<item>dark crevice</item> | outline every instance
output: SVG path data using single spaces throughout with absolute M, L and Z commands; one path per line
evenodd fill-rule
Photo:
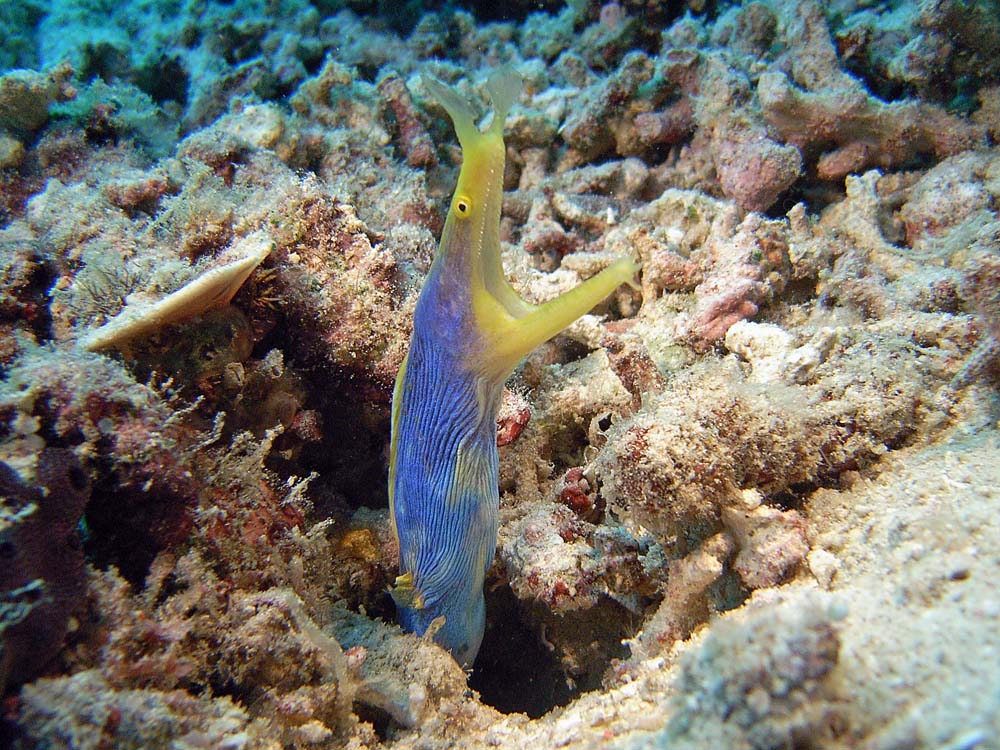
M 128 52 L 106 42 L 99 42 L 85 45 L 82 50 L 82 62 L 79 72 L 80 79 L 88 83 L 98 77 L 108 83 L 127 75 L 131 67 L 131 63 Z
M 32 258 L 36 263 L 30 277 L 29 285 L 24 294 L 25 299 L 31 301 L 21 305 L 18 314 L 29 323 L 30 329 L 40 343 L 53 339 L 51 307 L 46 303 L 47 293 L 58 275 L 54 266 L 46 262 L 40 254 Z M 36 304 L 31 303 L 37 300 Z
M 265 336 L 254 345 L 251 358 L 262 361 L 273 348 L 282 351 L 286 370 L 295 374 L 301 381 L 302 392 L 308 395 L 301 404 L 302 410 L 313 410 L 318 413 L 321 439 L 300 443 L 290 460 L 278 459 L 269 468 L 298 476 L 309 476 L 313 471 L 318 474 L 313 494 L 317 501 L 315 512 L 318 517 L 352 512 L 360 508 L 384 509 L 388 507 L 388 446 L 391 386 L 380 385 L 362 368 L 352 370 L 332 366 L 319 355 L 322 343 L 301 339 L 290 322 L 280 315 Z
M 357 376 L 342 372 L 337 373 L 326 367 L 307 370 L 286 359 L 286 367 L 293 369 L 306 381 L 305 390 L 310 396 L 301 408 L 316 410 L 320 413 L 323 439 L 303 444 L 293 463 L 281 468 L 302 477 L 314 471 L 319 474 L 324 496 L 341 498 L 349 510 L 365 507 L 376 509 L 388 507 L 388 489 L 387 445 L 389 436 L 389 406 L 386 394 L 371 394 L 378 386 Z M 317 507 L 317 512 L 334 510 Z
M 260 39 L 260 33 L 255 29 L 249 29 L 231 24 L 227 24 L 218 29 L 216 44 L 227 64 L 234 66 L 260 56 L 261 52 Z
M 521 619 L 516 598 L 508 586 L 499 586 L 493 591 L 487 590 L 487 625 L 482 645 L 468 685 L 481 694 L 482 702 L 504 713 L 525 713 L 533 718 L 539 717 L 555 707 L 565 705 L 576 695 L 570 687 L 554 653 L 543 645 L 538 637 Z
M 161 105 L 170 101 L 185 105 L 188 99 L 189 75 L 181 62 L 175 58 L 161 60 L 154 66 L 138 69 L 136 76 L 136 85 L 156 102 Z
M 124 578 L 138 588 L 142 587 L 152 562 L 161 549 L 170 546 L 183 538 L 190 527 L 190 521 L 185 510 L 190 499 L 160 488 L 155 482 L 150 491 L 122 484 L 122 479 L 105 464 L 100 469 L 98 478 L 93 482 L 91 496 L 84 515 L 85 536 L 84 547 L 87 559 L 100 569 L 115 566 Z
M 351 397 L 349 391 L 340 391 L 340 396 L 326 396 L 324 403 L 310 406 L 320 409 L 323 419 L 323 434 L 328 437 L 318 444 L 307 446 L 301 457 L 302 468 L 317 471 L 325 478 L 330 489 L 342 497 L 353 507 L 388 508 L 387 471 L 385 450 L 388 434 L 371 422 L 378 415 L 364 414 L 371 406 Z
M 369 723 L 372 727 L 380 742 L 385 742 L 391 739 L 390 732 L 395 726 L 391 716 L 386 712 L 376 707 L 360 702 L 355 703 L 353 709 L 359 721 Z
M 519 602 L 508 586 L 488 579 L 486 593 L 487 623 L 483 642 L 468 685 L 480 693 L 483 702 L 505 713 L 524 713 L 534 719 L 558 707 L 565 706 L 584 692 L 600 689 L 605 675 L 616 661 L 627 658 L 628 650 L 621 641 L 634 633 L 634 617 L 621 605 L 608 598 L 603 598 L 583 610 L 556 615 L 538 603 Z

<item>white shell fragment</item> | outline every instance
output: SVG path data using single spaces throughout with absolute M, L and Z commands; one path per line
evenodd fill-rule
M 207 271 L 171 294 L 153 303 L 128 304 L 119 314 L 102 326 L 84 336 L 80 343 L 87 351 L 97 351 L 117 346 L 167 325 L 191 318 L 227 304 L 254 270 L 270 253 L 274 244 L 267 232 L 258 231 L 240 239 L 230 250 L 238 259 Z

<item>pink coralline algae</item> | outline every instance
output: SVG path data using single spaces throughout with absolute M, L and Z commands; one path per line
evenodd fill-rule
M 500 409 L 497 419 L 497 447 L 508 445 L 518 438 L 530 420 L 531 414 L 530 406 L 524 396 L 509 390 L 504 390 Z
M 763 211 L 770 207 L 780 195 L 796 181 L 802 169 L 802 158 L 797 148 L 774 141 L 756 114 L 751 112 L 745 103 L 750 93 L 747 80 L 716 57 L 708 57 L 702 65 L 699 90 L 712 92 L 711 97 L 698 98 L 694 116 L 700 125 L 700 136 L 707 138 L 722 192 L 747 211 Z
M 695 347 L 703 348 L 721 340 L 732 325 L 740 320 L 752 318 L 763 304 L 783 289 L 790 266 L 788 259 L 787 239 L 781 222 L 770 222 L 753 213 L 726 233 L 730 236 L 707 245 L 695 257 L 705 265 L 704 278 L 694 289 L 696 305 L 690 318 L 682 318 L 676 323 L 678 334 L 692 338 Z M 721 216 L 721 222 L 733 222 L 734 216 Z

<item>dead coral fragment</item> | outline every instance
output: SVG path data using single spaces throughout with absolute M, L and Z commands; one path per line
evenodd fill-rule
M 173 293 L 151 305 L 130 304 L 117 316 L 108 323 L 87 335 L 80 343 L 88 351 L 97 351 L 119 346 L 131 340 L 167 325 L 191 318 L 228 303 L 253 271 L 271 251 L 273 244 L 269 236 L 260 231 L 244 238 L 234 247 L 234 252 L 243 257 L 217 268 L 211 269 Z
M 727 533 L 720 533 L 708 539 L 685 558 L 669 561 L 667 583 L 662 602 L 653 615 L 647 619 L 640 634 L 628 643 L 635 661 L 650 658 L 666 651 L 676 643 L 688 637 L 708 616 L 710 607 L 705 591 L 724 573 L 727 560 L 731 557 L 735 547 L 733 539 Z
M 42 127 L 48 119 L 49 104 L 71 100 L 76 97 L 77 91 L 68 81 L 75 75 L 70 63 L 62 63 L 47 74 L 26 70 L 13 70 L 0 77 L 0 127 L 5 127 L 18 132 L 33 132 Z
M 377 89 L 384 99 L 386 108 L 394 120 L 400 149 L 405 156 L 409 165 L 415 167 L 433 167 L 438 163 L 432 140 L 420 120 L 409 92 L 404 82 L 397 74 L 390 72 L 377 84 Z
M 760 77 L 758 91 L 764 116 L 789 142 L 803 148 L 819 143 L 835 143 L 837 147 L 820 158 L 816 169 L 820 179 L 836 180 L 872 165 L 888 167 L 901 163 L 919 153 L 932 152 L 940 158 L 983 144 L 983 131 L 933 105 L 912 102 L 884 103 L 867 94 L 861 89 L 831 93 L 805 92 L 795 88 L 781 72 L 768 72 Z
M 262 592 L 235 596 L 227 613 L 220 646 L 219 671 L 246 691 L 251 714 L 274 717 L 285 726 L 285 736 L 290 743 L 316 733 L 325 738 L 332 737 L 334 730 L 351 722 L 351 707 L 356 687 L 341 646 L 312 620 L 301 600 L 290 589 L 272 589 Z
M 832 622 L 839 616 L 821 603 L 808 603 L 792 611 L 772 606 L 751 613 L 741 622 L 731 620 L 715 625 L 698 651 L 691 652 L 684 658 L 675 701 L 676 713 L 653 745 L 675 747 L 736 747 L 763 748 L 787 746 L 794 737 L 805 737 L 821 731 L 832 713 L 826 677 L 838 662 L 839 640 Z
M 109 683 L 98 671 L 91 669 L 66 677 L 41 679 L 24 688 L 19 701 L 19 724 L 29 747 L 73 747 L 85 750 L 113 747 L 129 750 L 152 747 L 176 747 L 259 748 L 268 746 L 260 739 L 264 725 L 254 726 L 246 712 L 227 697 L 200 699 L 178 690 L 169 691 L 121 689 Z
M 806 153 L 824 148 L 816 166 L 817 176 L 824 180 L 839 180 L 849 174 L 873 166 L 889 167 L 906 161 L 921 153 L 933 153 L 939 158 L 981 145 L 985 142 L 985 129 L 949 114 L 941 107 L 921 101 L 885 102 L 870 94 L 860 82 L 841 70 L 821 6 L 816 3 L 795 4 L 796 12 L 786 18 L 790 76 L 778 70 L 765 71 L 758 80 L 757 91 L 762 115 L 784 140 Z
M 400 726 L 411 728 L 420 726 L 426 721 L 437 721 L 439 716 L 447 711 L 470 713 L 474 710 L 472 696 L 467 689 L 465 674 L 451 657 L 429 639 L 403 633 L 399 628 L 335 607 L 333 611 L 332 632 L 344 649 L 348 666 L 357 680 L 356 705 L 360 703 L 384 711 Z
M 734 562 L 734 568 L 747 588 L 754 589 L 775 586 L 785 581 L 805 558 L 810 550 L 805 531 L 806 522 L 802 515 L 794 510 L 782 511 L 776 508 L 761 504 L 761 494 L 754 490 L 744 490 L 741 494 L 740 503 L 722 509 L 722 519 L 727 528 L 738 542 L 739 552 Z

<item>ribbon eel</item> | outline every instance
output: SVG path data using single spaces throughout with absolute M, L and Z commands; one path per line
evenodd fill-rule
M 400 573 L 392 592 L 403 629 L 422 635 L 434 623 L 433 638 L 464 667 L 470 667 L 480 647 L 485 625 L 484 579 L 495 553 L 498 523 L 498 462 L 496 420 L 504 382 L 526 355 L 594 307 L 622 283 L 632 284 L 639 265 L 624 258 L 550 302 L 536 306 L 522 299 L 505 278 L 501 261 L 500 224 L 505 151 L 503 131 L 505 117 L 521 90 L 521 78 L 506 67 L 495 71 L 486 85 L 495 111 L 491 124 L 482 132 L 476 125 L 473 107 L 452 89 L 430 77 L 424 85 L 450 115 L 462 149 L 463 163 L 435 259 L 416 306 L 410 347 L 395 383 L 392 408 L 389 489 L 392 526 L 399 545 Z

